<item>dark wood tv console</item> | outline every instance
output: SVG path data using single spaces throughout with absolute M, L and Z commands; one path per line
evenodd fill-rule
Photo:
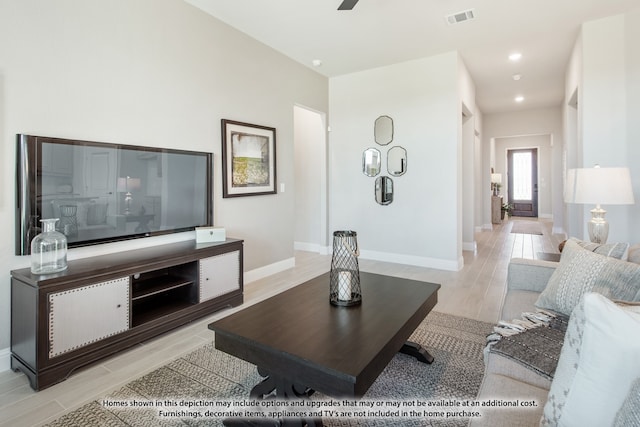
M 199 244 L 192 240 L 70 261 L 64 272 L 47 275 L 33 275 L 28 268 L 11 271 L 11 369 L 27 374 L 32 389 L 39 390 L 64 380 L 76 369 L 218 310 L 243 304 L 243 240 L 228 239 L 224 242 Z

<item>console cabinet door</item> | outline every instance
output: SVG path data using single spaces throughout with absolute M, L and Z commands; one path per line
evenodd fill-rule
M 240 289 L 240 250 L 231 252 L 199 260 L 199 285 L 200 295 L 199 300 L 202 302 Z
M 88 286 L 48 294 L 49 314 L 49 358 L 55 357 L 124 331 L 129 330 L 129 294 L 130 290 L 129 277 L 122 278 L 94 284 Z

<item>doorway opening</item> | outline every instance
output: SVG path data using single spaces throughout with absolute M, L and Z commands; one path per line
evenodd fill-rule
M 326 114 L 296 104 L 293 109 L 294 118 L 295 204 L 294 249 L 320 253 L 324 254 L 328 253 L 328 230 L 327 163 Z
M 508 202 L 512 207 L 512 215 L 524 217 L 538 217 L 538 185 L 537 152 L 536 148 L 528 149 L 516 149 L 507 151 L 508 171 Z

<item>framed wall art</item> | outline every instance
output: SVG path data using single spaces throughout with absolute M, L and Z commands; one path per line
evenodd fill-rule
M 277 193 L 276 178 L 276 129 L 269 127 L 222 119 L 222 150 L 223 198 L 246 196 L 273 194 Z

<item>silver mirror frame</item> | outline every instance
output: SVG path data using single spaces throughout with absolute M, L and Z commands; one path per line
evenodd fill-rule
M 382 164 L 381 153 L 378 149 L 374 148 L 368 148 L 363 152 L 362 161 L 362 170 L 364 174 L 369 177 L 375 177 L 380 173 Z
M 400 146 L 394 146 L 388 150 L 387 157 L 387 169 L 389 174 L 394 177 L 401 176 L 405 174 L 407 170 L 407 150 Z
M 374 139 L 377 144 L 382 145 L 387 145 L 393 141 L 394 131 L 393 119 L 388 116 L 384 115 L 377 118 L 374 123 Z
M 385 176 L 381 176 L 376 178 L 374 192 L 375 190 L 375 199 L 378 204 L 383 205 L 390 205 L 393 201 L 393 180 L 389 177 Z

